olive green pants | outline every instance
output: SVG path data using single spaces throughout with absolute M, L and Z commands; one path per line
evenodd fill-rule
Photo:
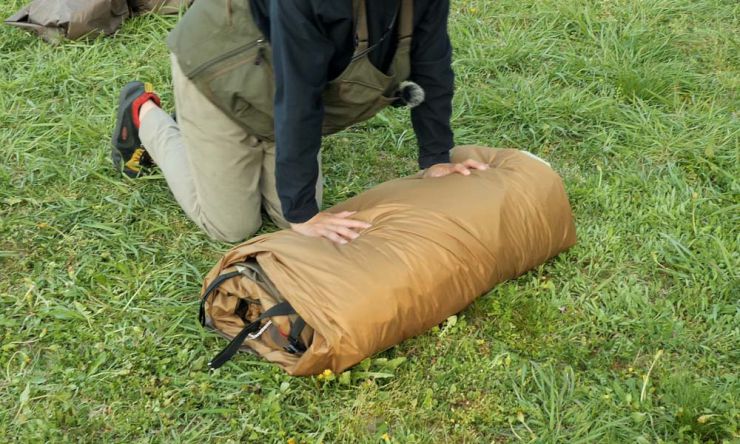
M 262 222 L 261 211 L 262 207 L 280 228 L 289 226 L 283 217 L 275 181 L 275 143 L 260 140 L 249 134 L 208 100 L 181 71 L 175 57 L 171 56 L 177 123 L 162 109 L 153 109 L 143 117 L 139 134 L 143 145 L 160 168 L 173 195 L 188 217 L 213 238 L 228 242 L 238 242 L 253 235 L 260 227 Z M 321 176 L 317 183 L 317 202 L 321 202 L 322 188 Z

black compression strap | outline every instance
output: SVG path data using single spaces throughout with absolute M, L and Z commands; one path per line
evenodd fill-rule
M 245 326 L 220 353 L 213 358 L 208 364 L 211 369 L 216 369 L 220 367 L 234 356 L 250 333 L 253 333 L 259 330 L 261 321 L 266 318 L 278 316 L 283 316 L 295 314 L 295 311 L 288 302 L 283 302 L 272 307 L 263 313 L 253 322 Z
M 213 291 L 220 286 L 223 282 L 236 276 L 241 273 L 237 271 L 234 271 L 220 275 L 215 279 L 211 283 L 206 289 L 201 300 L 199 312 L 199 320 L 201 325 L 205 326 L 206 321 L 205 310 L 205 304 L 208 298 Z
M 300 338 L 301 333 L 305 327 L 306 323 L 300 316 L 292 324 L 288 339 L 290 346 L 284 349 L 289 352 L 294 354 L 301 353 L 306 351 L 306 347 L 301 343 Z

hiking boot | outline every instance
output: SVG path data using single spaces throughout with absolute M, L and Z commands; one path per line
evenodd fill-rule
M 138 177 L 148 168 L 152 167 L 154 163 L 142 145 L 138 135 L 140 125 L 139 110 L 146 101 L 151 100 L 160 107 L 160 99 L 153 91 L 152 84 L 135 81 L 125 85 L 120 93 L 116 123 L 112 138 L 111 159 L 115 168 L 130 177 L 134 178 Z

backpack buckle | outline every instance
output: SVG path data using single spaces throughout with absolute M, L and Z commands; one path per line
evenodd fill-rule
M 272 325 L 272 321 L 270 320 L 256 332 L 248 334 L 247 337 L 248 340 L 253 340 L 258 338 Z
M 300 354 L 306 351 L 306 347 L 297 340 L 298 339 L 288 338 L 289 344 L 283 347 L 285 351 L 291 354 Z

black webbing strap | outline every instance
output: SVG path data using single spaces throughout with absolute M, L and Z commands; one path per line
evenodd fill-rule
M 201 300 L 199 312 L 199 320 L 201 325 L 205 327 L 206 321 L 205 308 L 205 304 L 211 293 L 217 288 L 225 281 L 241 274 L 239 271 L 233 271 L 218 276 L 217 278 L 212 281 L 210 285 L 206 289 Z
M 297 313 L 288 302 L 283 302 L 272 307 L 263 313 L 254 321 L 243 328 L 222 351 L 211 360 L 208 364 L 210 368 L 215 369 L 220 367 L 234 356 L 250 333 L 253 333 L 259 330 L 261 321 L 270 317 L 291 315 Z
M 292 354 L 296 354 L 305 352 L 306 348 L 303 344 L 300 339 L 300 335 L 304 328 L 305 328 L 306 324 L 302 317 L 298 317 L 292 324 L 290 332 L 288 337 L 289 345 L 285 347 L 285 350 Z

